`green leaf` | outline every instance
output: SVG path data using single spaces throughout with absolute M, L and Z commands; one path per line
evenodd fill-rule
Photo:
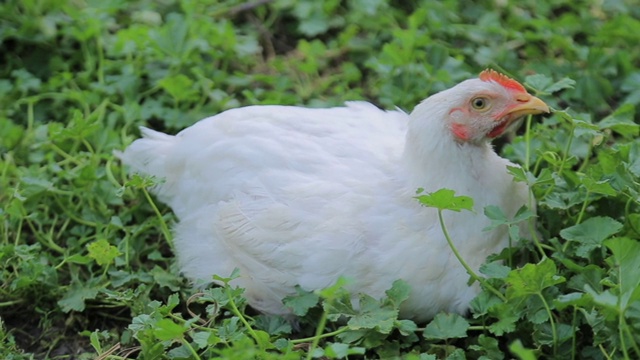
M 525 77 L 525 84 L 535 89 L 539 92 L 550 94 L 554 93 L 561 90 L 569 88 L 574 88 L 576 82 L 571 79 L 566 77 L 554 83 L 553 79 L 543 74 L 536 74 Z
M 396 320 L 395 325 L 398 330 L 402 335 L 407 336 L 414 333 L 418 328 L 415 322 L 414 322 L 410 320 L 405 319 L 401 320 Z
M 364 347 L 352 347 L 348 344 L 340 343 L 331 343 L 325 347 L 325 355 L 332 359 L 338 359 L 349 358 L 349 355 L 363 355 L 366 350 Z
M 484 208 L 484 215 L 488 218 L 492 220 L 492 224 L 484 229 L 482 230 L 490 230 L 495 228 L 501 225 L 506 224 L 509 222 L 505 214 L 500 207 L 493 205 L 489 205 Z
M 483 231 L 490 230 L 502 225 L 506 225 L 509 226 L 517 224 L 530 218 L 536 216 L 535 213 L 530 210 L 525 206 L 522 206 L 515 214 L 513 219 L 508 219 L 502 209 L 497 206 L 493 205 L 489 205 L 484 208 L 484 213 L 486 217 L 492 220 L 492 224 L 487 227 L 483 229 Z
M 516 324 L 521 317 L 515 313 L 510 309 L 505 311 L 504 306 L 513 306 L 511 305 L 507 305 L 504 303 L 497 306 L 503 308 L 499 313 L 498 321 L 493 323 L 489 327 L 489 331 L 497 336 L 501 336 L 507 333 L 513 333 L 516 329 Z
M 58 301 L 58 304 L 65 313 L 71 311 L 83 311 L 85 308 L 85 301 L 90 299 L 94 299 L 97 295 L 99 291 L 99 287 L 90 286 L 83 284 L 78 284 L 76 283 L 68 290 L 62 299 Z
M 346 293 L 345 286 L 349 284 L 350 280 L 342 276 L 338 278 L 335 284 L 328 287 L 320 290 L 316 292 L 321 298 L 328 299 L 340 298 L 344 297 Z
M 155 266 L 148 273 L 153 276 L 154 281 L 157 285 L 169 288 L 172 291 L 179 291 L 181 287 L 182 282 L 182 278 L 177 273 L 171 272 L 159 266 Z
M 621 238 L 616 238 L 605 241 L 605 246 L 610 249 L 613 254 L 614 264 L 618 270 L 618 276 L 619 288 L 621 300 L 620 305 L 625 310 L 629 304 L 634 301 L 640 299 L 640 242 L 626 237 Z
M 173 321 L 169 319 L 161 319 L 157 321 L 157 322 L 153 331 L 154 335 L 160 340 L 172 340 L 179 339 L 183 337 L 183 333 L 188 329 L 182 325 L 177 324 Z
M 621 230 L 623 225 L 617 221 L 609 217 L 598 216 L 586 220 L 583 223 L 566 228 L 560 231 L 560 235 L 566 240 L 578 243 L 579 245 L 576 251 L 576 254 L 587 259 L 592 250 L 601 246 L 603 241 Z
M 455 191 L 448 189 L 440 189 L 438 191 L 416 197 L 421 204 L 427 207 L 432 207 L 441 210 L 450 210 L 458 212 L 462 210 L 473 210 L 473 199 L 467 196 L 455 196 Z
M 295 315 L 300 316 L 305 316 L 309 309 L 317 305 L 320 299 L 320 296 L 313 292 L 306 291 L 298 286 L 296 286 L 297 295 L 288 296 L 283 299 L 284 305 L 291 310 Z
M 550 258 L 546 258 L 538 264 L 527 264 L 520 269 L 512 270 L 509 274 L 506 279 L 508 286 L 506 294 L 508 299 L 537 294 L 541 294 L 544 289 L 557 284 L 564 282 L 565 278 L 561 276 L 557 275 L 557 269 L 555 264 Z
M 290 334 L 292 331 L 291 323 L 282 317 L 278 316 L 263 315 L 259 315 L 254 317 L 255 321 L 255 327 L 265 331 L 269 334 L 273 335 L 286 334 Z
M 160 80 L 157 84 L 166 91 L 177 101 L 182 101 L 188 99 L 196 94 L 194 87 L 194 82 L 186 76 L 182 74 L 171 76 Z
M 510 345 L 509 346 L 509 350 L 516 356 L 521 360 L 536 360 L 537 358 L 534 351 L 530 349 L 525 348 L 520 340 L 516 340 Z
M 239 277 L 240 275 L 240 269 L 236 267 L 231 273 L 228 277 L 222 277 L 216 274 L 213 275 L 213 280 L 215 280 L 223 283 L 226 285 L 231 281 Z
M 622 135 L 636 137 L 639 133 L 640 125 L 636 124 L 634 120 L 635 116 L 635 107 L 631 104 L 625 104 L 618 108 L 611 114 L 598 123 L 598 127 L 601 129 L 611 129 Z
M 497 339 L 482 334 L 478 338 L 478 345 L 473 345 L 469 346 L 470 349 L 487 354 L 479 359 L 504 359 L 504 355 L 500 349 L 499 343 Z
M 393 304 L 397 308 L 406 300 L 408 299 L 411 292 L 411 288 L 409 284 L 402 280 L 397 280 L 393 282 L 393 283 L 391 288 L 385 292 L 388 298 Z
M 120 255 L 120 253 L 116 247 L 109 244 L 109 242 L 105 239 L 101 239 L 87 245 L 88 253 L 89 257 L 94 259 L 99 265 L 103 266 L 112 264 L 116 257 Z
M 566 77 L 552 84 L 545 88 L 544 87 L 544 91 L 551 94 L 564 89 L 571 89 L 575 87 L 576 82 L 572 79 Z
M 213 336 L 214 335 L 210 332 L 206 331 L 198 331 L 191 334 L 191 338 L 192 338 L 194 343 L 198 346 L 199 349 L 203 349 L 210 345 L 209 341 Z
M 503 301 L 494 294 L 487 291 L 483 291 L 471 301 L 470 306 L 472 310 L 474 318 L 477 318 L 483 315 L 488 314 L 493 307 L 503 303 Z
M 457 314 L 452 314 L 440 313 L 425 327 L 424 334 L 425 338 L 430 339 L 439 339 L 462 338 L 467 336 L 467 330 L 470 325 L 464 318 Z
M 66 258 L 66 261 L 69 263 L 81 264 L 85 265 L 90 263 L 95 260 L 88 256 L 84 256 L 79 254 L 75 254 Z
M 490 263 L 486 263 L 480 266 L 479 271 L 483 274 L 490 278 L 494 278 L 503 279 L 507 277 L 511 270 L 508 266 L 503 265 L 501 261 L 495 261 Z
M 616 196 L 618 193 L 613 189 L 609 183 L 609 180 L 605 180 L 597 181 L 592 178 L 586 176 L 581 179 L 582 184 L 586 189 L 586 190 L 592 193 L 601 194 L 611 196 Z
M 385 334 L 390 333 L 393 328 L 394 323 L 398 315 L 398 310 L 396 309 L 381 306 L 380 302 L 370 296 L 365 294 L 361 294 L 359 300 L 359 312 L 349 320 L 347 324 L 350 328 L 355 330 L 364 329 L 375 329 L 379 332 Z

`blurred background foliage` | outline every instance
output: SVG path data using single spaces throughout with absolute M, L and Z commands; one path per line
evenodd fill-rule
M 528 75 L 541 74 L 556 81 L 566 78 L 576 80 L 573 89 L 549 96 L 542 85 L 533 89 L 557 110 L 569 107 L 572 116 L 588 124 L 610 119 L 616 128 L 607 145 L 637 136 L 636 108 L 640 102 L 640 6 L 633 0 L 582 1 L 484 0 L 405 1 L 383 0 L 258 0 L 254 1 L 154 0 L 6 0 L 0 3 L 0 264 L 0 316 L 6 324 L 0 335 L 8 354 L 19 345 L 44 357 L 90 351 L 88 332 L 99 329 L 126 345 L 132 342 L 131 330 L 122 330 L 155 299 L 163 300 L 175 292 L 186 294 L 190 286 L 177 275 L 171 252 L 160 230 L 173 216 L 163 207 L 161 217 L 139 191 L 123 187 L 127 179 L 111 154 L 137 137 L 137 126 L 144 125 L 174 133 L 202 118 L 230 108 L 252 104 L 291 104 L 318 107 L 338 105 L 347 100 L 365 99 L 385 108 L 399 107 L 407 111 L 424 98 L 490 67 L 522 80 Z M 561 153 L 576 130 L 553 116 L 534 126 L 532 164 L 557 165 L 548 152 Z M 573 159 L 567 166 L 601 162 L 600 172 L 616 172 L 617 157 L 630 160 L 637 146 L 593 154 L 593 128 L 578 126 L 577 139 L 568 147 Z M 544 194 L 542 216 L 549 238 L 557 235 L 578 212 L 583 198 L 541 189 L 536 195 Z M 608 214 L 619 214 L 629 203 L 607 190 L 612 198 L 593 206 Z M 523 141 L 517 139 L 503 151 L 511 159 L 523 162 Z M 635 182 L 621 173 L 619 182 Z

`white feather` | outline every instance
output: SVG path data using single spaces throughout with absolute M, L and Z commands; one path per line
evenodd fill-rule
M 463 313 L 478 290 L 477 285 L 467 286 L 469 276 L 450 251 L 440 228 L 435 210 L 420 206 L 414 197 L 418 186 L 430 192 L 447 187 L 475 199 L 475 212 L 444 212 L 445 222 L 462 255 L 474 269 L 478 269 L 488 255 L 504 247 L 507 240 L 505 229 L 482 231 L 490 222 L 483 216 L 483 207 L 496 204 L 510 216 L 527 201 L 528 191 L 524 185 L 513 181 L 506 168 L 509 162 L 497 156 L 488 143 L 468 144 L 454 141 L 443 123 L 453 94 L 444 92 L 428 98 L 409 115 L 399 111 L 383 111 L 366 102 L 348 102 L 345 107 L 322 109 L 280 106 L 253 106 L 230 110 L 203 120 L 172 137 L 144 128 L 143 138 L 136 141 L 119 156 L 135 171 L 163 178 L 167 181 L 154 190 L 172 208 L 180 220 L 175 229 L 177 256 L 182 272 L 191 279 L 210 281 L 214 273 L 225 277 L 238 267 L 242 276 L 235 283 L 247 289 L 246 294 L 251 305 L 264 312 L 282 314 L 290 312 L 282 305 L 282 298 L 294 292 L 295 284 L 310 290 L 331 286 L 341 275 L 352 279 L 350 291 L 381 297 L 395 279 L 405 279 L 412 287 L 411 297 L 402 307 L 402 315 L 420 320 L 431 318 L 440 310 Z M 478 80 L 468 80 L 466 89 L 490 85 Z

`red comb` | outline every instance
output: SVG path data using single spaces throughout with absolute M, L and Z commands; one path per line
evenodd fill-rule
M 526 89 L 517 81 L 503 74 L 497 72 L 491 69 L 486 69 L 479 74 L 479 79 L 483 81 L 492 81 L 497 83 L 501 85 L 506 88 L 521 92 L 526 92 Z

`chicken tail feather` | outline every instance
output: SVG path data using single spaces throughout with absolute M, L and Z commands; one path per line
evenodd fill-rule
M 123 152 L 115 152 L 114 155 L 120 158 L 123 163 L 131 168 L 132 172 L 163 178 L 167 177 L 166 164 L 166 156 L 170 153 L 176 142 L 176 136 L 169 135 L 144 127 L 140 127 L 141 133 L 143 137 L 135 141 Z

